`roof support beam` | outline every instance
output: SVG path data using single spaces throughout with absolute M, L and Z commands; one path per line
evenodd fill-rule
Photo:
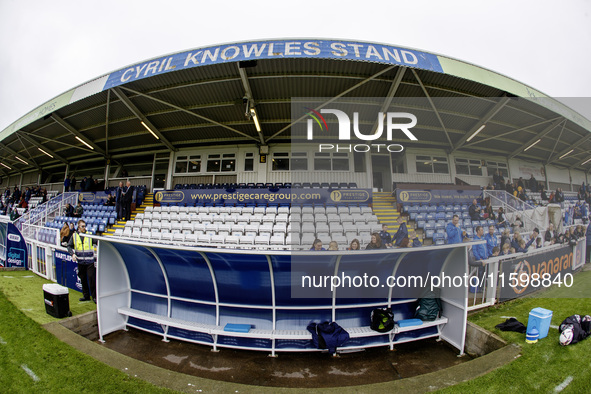
M 131 101 L 119 88 L 116 87 L 111 89 L 115 94 L 128 108 L 133 114 L 151 130 L 154 134 L 158 136 L 159 141 L 167 147 L 171 151 L 178 151 L 164 136 L 147 118 Z
M 252 108 L 255 107 L 255 103 L 245 69 L 240 67 L 240 63 L 237 64 L 238 69 L 242 83 L 245 90 L 245 94 L 247 99 L 247 111 L 246 115 L 249 115 L 248 111 Z M 261 131 L 257 131 L 261 144 L 264 145 L 266 144 L 262 131 L 262 126 Z M 260 125 L 260 120 L 259 123 Z
M 400 67 L 396 74 L 387 94 L 380 110 L 380 112 L 384 113 L 388 110 L 399 87 L 407 67 Z M 374 124 L 371 130 L 371 135 L 375 135 L 379 124 L 379 118 L 374 123 Z
M 69 164 L 68 161 L 50 149 L 42 145 L 30 137 L 18 130 L 17 135 L 22 138 L 29 143 L 35 146 L 40 149 L 42 149 L 46 152 L 53 156 L 54 156 L 54 158 L 60 161 L 65 164 Z
M 442 128 L 445 133 L 447 139 L 449 143 L 451 149 L 453 149 L 454 148 L 448 132 L 444 124 L 436 107 L 424 85 L 418 75 L 414 69 L 412 69 L 412 72 L 415 77 L 428 100 L 432 108 L 435 113 Z
M 356 84 L 345 90 L 334 97 L 328 100 L 314 109 L 318 110 L 326 106 L 339 98 L 344 96 L 368 82 L 372 81 L 381 75 L 385 73 L 390 71 L 399 66 L 395 65 L 385 68 Z M 287 130 L 290 129 L 292 125 L 299 122 L 308 115 L 304 114 L 294 121 L 290 123 L 267 139 L 267 141 L 272 139 L 281 134 Z
M 560 117 L 556 117 L 558 118 L 555 118 L 536 123 L 537 124 L 530 125 L 516 129 L 497 135 L 480 140 L 473 142 L 468 143 L 463 146 L 467 147 L 479 144 L 481 144 L 490 140 L 497 140 L 500 138 L 513 133 L 525 130 L 550 122 L 554 121 L 558 119 L 563 119 Z
M 216 125 L 224 128 L 238 134 L 248 139 L 253 140 L 258 142 L 258 139 L 247 134 L 241 132 L 228 126 L 216 121 L 203 116 L 196 113 L 173 104 L 146 94 L 136 91 L 126 87 L 121 86 L 117 87 L 133 93 L 140 96 L 148 98 L 152 100 L 168 106 L 177 110 L 183 112 L 201 119 Z
M 2 143 L 0 143 L 0 148 L 1 148 L 7 151 L 12 155 L 16 157 L 18 157 L 23 156 L 18 154 L 18 153 Z M 38 170 L 42 170 L 41 169 L 37 163 L 32 159 L 28 158 L 27 162 Z M 13 162 L 18 163 L 24 164 L 19 160 Z
M 57 123 L 84 142 L 93 148 L 90 152 L 95 152 L 107 158 L 106 153 L 97 145 L 92 141 L 83 135 L 72 126 L 60 117 L 56 113 L 51 114 L 51 118 Z M 85 150 L 87 149 L 81 148 Z
M 464 146 L 467 141 L 478 129 L 484 125 L 491 119 L 509 102 L 510 98 L 505 95 L 503 95 L 499 101 L 469 130 L 460 140 L 456 146 L 452 148 L 451 153 L 453 153 L 459 149 Z
M 539 139 L 542 139 L 555 129 L 565 118 L 559 117 L 554 120 L 550 125 L 539 134 L 536 135 L 529 140 L 511 153 L 507 158 L 511 159 L 515 157 L 525 149 Z
M 560 157 L 564 155 L 570 151 L 575 149 L 582 145 L 582 144 L 590 139 L 591 139 L 591 134 L 589 134 L 589 135 L 583 138 L 579 141 L 578 141 L 576 146 L 567 147 L 567 148 L 558 153 L 547 161 L 546 165 L 550 164 L 560 159 Z

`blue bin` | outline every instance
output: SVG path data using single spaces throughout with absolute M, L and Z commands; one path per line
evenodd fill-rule
M 529 314 L 527 329 L 527 332 L 531 332 L 532 329 L 537 329 L 539 333 L 539 339 L 545 338 L 548 334 L 549 329 L 553 312 L 543 308 L 539 307 L 531 310 Z

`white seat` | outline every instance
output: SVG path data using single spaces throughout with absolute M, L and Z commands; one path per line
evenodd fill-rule
M 224 244 L 225 242 L 225 235 L 221 235 L 217 234 L 216 235 L 212 235 L 211 238 L 210 242 L 213 244 Z
M 239 242 L 240 245 L 254 245 L 255 238 L 254 236 L 250 236 L 247 235 L 240 237 Z
M 170 241 L 172 241 L 173 234 L 169 232 L 162 232 L 161 235 L 161 240 Z
M 211 240 L 211 235 L 205 234 L 203 234 L 198 236 L 198 242 L 201 244 L 210 244 Z
M 173 236 L 173 241 L 178 242 L 184 242 L 185 238 L 185 234 L 179 233 L 174 233 Z
M 269 245 L 270 241 L 270 235 L 260 235 L 255 237 L 255 245 Z
M 225 244 L 228 245 L 238 245 L 240 240 L 240 238 L 239 236 L 229 235 L 225 237 Z
M 185 234 L 185 243 L 190 245 L 195 244 L 198 242 L 198 235 L 194 234 Z
M 270 237 L 270 245 L 285 245 L 285 238 L 284 234 L 277 234 Z

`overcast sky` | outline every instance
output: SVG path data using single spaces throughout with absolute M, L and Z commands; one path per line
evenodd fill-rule
M 208 45 L 257 39 L 297 37 L 330 38 L 369 41 L 419 49 L 456 58 L 499 72 L 533 87 L 553 97 L 578 97 L 567 103 L 591 119 L 591 0 L 544 1 L 452 1 L 448 0 L 424 1 L 292 1 L 178 1 L 165 2 L 148 0 L 136 1 L 62 1 L 0 0 L 0 131 L 40 104 L 78 85 L 127 65 L 161 55 Z

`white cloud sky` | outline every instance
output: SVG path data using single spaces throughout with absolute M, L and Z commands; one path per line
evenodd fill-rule
M 294 2 L 272 1 L 174 1 L 165 3 L 161 1 L 35 1 L 0 0 L 0 130 L 41 104 L 69 89 L 109 72 L 149 58 L 202 46 L 255 39 L 298 37 L 315 37 L 369 41 L 419 49 L 459 59 L 499 72 L 533 87 L 553 97 L 583 97 L 567 103 L 591 119 L 591 49 L 591 0 L 550 1 L 491 1 L 487 2 L 451 0 L 441 1 L 302 1 Z

